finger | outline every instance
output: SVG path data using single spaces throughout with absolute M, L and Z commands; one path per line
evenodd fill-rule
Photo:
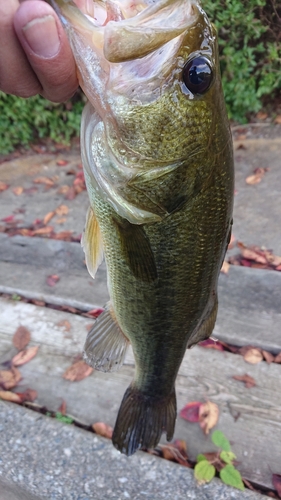
M 29 97 L 38 93 L 42 90 L 41 85 L 32 69 L 24 52 L 15 34 L 13 24 L 13 18 L 19 6 L 17 0 L 11 0 L 8 2 L 0 2 L 0 30 L 1 34 L 0 55 L 0 88 L 3 92 L 13 94 L 24 97 Z
M 48 99 L 55 102 L 60 102 L 67 99 L 72 96 L 78 86 L 75 63 L 66 35 L 57 16 L 53 10 L 47 3 L 37 0 L 26 0 L 20 6 L 15 16 L 14 21 L 15 30 L 31 66 L 43 88 L 41 94 Z

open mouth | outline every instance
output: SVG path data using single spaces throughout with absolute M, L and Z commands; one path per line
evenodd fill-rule
M 171 40 L 176 38 L 182 34 L 196 21 L 198 14 L 197 2 L 193 0 L 160 0 L 156 2 L 139 0 L 130 1 L 126 0 L 111 0 L 103 2 L 88 0 L 81 11 L 77 7 L 82 1 L 77 0 L 77 5 L 71 0 L 56 0 L 61 12 L 72 24 L 77 30 L 87 35 L 96 50 L 102 50 L 105 58 L 110 62 L 117 63 L 143 57 L 158 49 Z

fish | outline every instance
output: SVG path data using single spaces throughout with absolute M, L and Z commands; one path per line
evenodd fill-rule
M 104 255 L 107 267 L 107 277 L 110 300 L 88 334 L 84 349 L 84 359 L 97 370 L 114 372 L 122 366 L 128 347 L 132 346 L 135 362 L 134 377 L 121 402 L 112 437 L 113 445 L 121 452 L 129 456 L 138 450 L 156 447 L 164 432 L 168 441 L 173 437 L 177 413 L 175 383 L 179 368 L 187 349 L 210 337 L 215 324 L 218 306 L 217 282 L 231 234 L 234 185 L 233 147 L 221 83 L 216 31 L 198 0 L 108 0 L 79 3 L 79 7 L 71 0 L 50 0 L 66 30 L 76 63 L 79 82 L 88 100 L 82 116 L 81 131 L 81 153 L 90 205 L 82 238 L 87 267 L 93 279 Z

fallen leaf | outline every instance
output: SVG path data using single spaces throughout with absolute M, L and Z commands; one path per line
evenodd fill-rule
M 55 286 L 56 284 L 60 279 L 61 278 L 57 275 L 52 275 L 48 276 L 46 281 L 49 287 L 50 286 Z
M 202 404 L 199 409 L 199 422 L 200 426 L 205 434 L 209 434 L 209 431 L 217 424 L 219 416 L 219 410 L 218 406 L 214 403 L 207 401 L 207 402 Z
M 14 222 L 15 216 L 16 215 L 11 215 L 9 216 L 8 216 L 4 218 L 0 219 L 4 222 L 9 223 Z
M 57 160 L 56 164 L 59 166 L 66 166 L 68 163 L 68 161 L 64 160 L 60 159 L 62 160 Z
M 58 412 L 59 412 L 63 415 L 67 414 L 66 413 L 66 404 L 65 400 L 62 400 L 62 402 L 58 410 Z
M 238 375 L 232 376 L 233 379 L 240 381 L 245 383 L 246 388 L 250 388 L 256 386 L 256 384 L 255 379 L 248 375 L 249 374 L 245 374 L 240 376 Z
M 276 363 L 281 363 L 281 351 L 279 354 L 275 356 L 274 361 Z
M 96 318 L 105 310 L 102 308 L 96 308 L 91 310 L 84 314 L 88 316 L 86 317 L 91 317 Z
M 0 192 L 7 190 L 9 187 L 9 185 L 5 183 L 0 181 Z
M 25 389 L 27 390 L 22 393 L 14 393 L 20 398 L 20 402 L 22 403 L 27 401 L 32 402 L 36 399 L 38 395 L 37 391 L 36 391 L 32 389 Z
M 269 352 L 265 350 L 262 350 L 262 352 L 263 356 L 266 361 L 266 362 L 270 364 L 271 363 L 275 360 L 275 356 Z
M 23 326 L 19 326 L 16 331 L 13 337 L 12 341 L 15 347 L 20 351 L 22 351 L 27 346 L 31 339 L 31 335 L 29 331 L 26 327 Z
M 71 185 L 65 195 L 65 198 L 68 200 L 73 200 L 76 196 L 77 193 L 76 192 L 74 187 L 72 186 Z
M 56 233 L 53 235 L 53 239 L 59 240 L 70 241 L 71 241 L 72 237 L 72 235 L 73 231 L 61 231 L 63 232 Z
M 71 325 L 69 321 L 67 320 L 62 320 L 56 324 L 58 325 L 56 326 L 64 327 L 65 331 L 70 331 L 71 327 Z
M 60 205 L 55 211 L 58 216 L 60 216 L 68 214 L 69 210 L 68 206 L 64 205 Z
M 262 361 L 263 357 L 261 349 L 249 346 L 245 346 L 239 349 L 240 353 L 243 357 L 245 361 L 251 364 L 256 364 Z
M 187 450 L 187 445 L 185 440 L 175 439 L 172 444 L 173 444 L 173 446 L 177 448 L 181 453 L 184 458 L 188 459 Z
M 225 260 L 224 260 L 220 271 L 225 274 L 228 274 L 230 266 L 230 264 Z
M 199 410 L 203 403 L 199 402 L 191 402 L 184 406 L 184 407 L 180 412 L 180 417 L 190 422 L 199 422 Z
M 53 231 L 54 228 L 51 226 L 48 226 L 40 228 L 34 230 L 33 232 L 33 236 L 42 235 L 50 235 Z
M 274 123 L 279 124 L 281 124 L 281 115 L 277 115 L 274 121 Z
M 163 445 L 161 444 L 157 446 L 161 450 L 163 458 L 167 460 L 176 462 L 184 466 L 186 466 L 190 467 L 189 463 L 187 461 L 187 457 L 183 456 L 180 451 L 180 450 L 176 448 L 173 444 L 169 445 Z
M 92 424 L 92 427 L 96 434 L 111 439 L 112 437 L 113 432 L 113 428 L 110 426 L 102 422 L 98 422 L 94 424 Z
M 256 118 L 259 120 L 266 120 L 264 119 L 268 118 L 268 114 L 264 112 L 261 111 L 257 113 Z
M 4 389 L 9 390 L 15 387 L 21 379 L 21 375 L 18 369 L 14 367 L 13 367 L 9 370 L 0 370 L 0 384 L 3 388 Z
M 272 483 L 279 496 L 281 497 L 281 475 L 277 474 L 272 474 Z
M 12 189 L 12 190 L 15 195 L 20 196 L 23 192 L 23 187 L 19 186 Z
M 223 351 L 225 350 L 223 344 L 219 341 L 210 338 L 198 343 L 199 346 L 201 347 L 208 348 L 212 348 L 216 350 Z
M 54 216 L 55 215 L 55 211 L 50 211 L 52 212 L 47 213 L 44 218 L 43 221 L 44 225 L 47 225 Z
M 58 190 L 58 194 L 63 194 L 65 195 L 69 190 L 69 186 L 67 185 L 62 185 Z
M 252 184 L 256 184 L 260 182 L 268 170 L 268 168 L 258 168 L 254 170 L 254 174 L 251 175 L 246 178 L 246 183 L 252 185 Z
M 10 391 L 1 391 L 0 389 L 0 399 L 8 401 L 17 403 L 21 403 L 21 399 L 17 394 Z
M 54 181 L 47 177 L 43 176 L 35 179 L 32 181 L 36 184 L 45 184 L 47 186 L 52 187 L 54 185 Z
M 35 357 L 38 351 L 39 347 L 40 346 L 34 346 L 30 347 L 21 351 L 16 355 L 14 357 L 12 360 L 13 365 L 16 366 L 20 366 L 28 362 Z
M 63 377 L 65 379 L 73 382 L 74 381 L 80 381 L 89 376 L 93 372 L 93 368 L 86 364 L 83 360 L 79 360 L 74 363 L 64 372 Z

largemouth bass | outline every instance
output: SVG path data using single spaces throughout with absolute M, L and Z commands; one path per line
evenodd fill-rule
M 82 115 L 81 142 L 82 157 L 90 205 L 82 240 L 89 272 L 93 277 L 104 253 L 108 271 L 108 287 L 111 300 L 90 331 L 85 344 L 85 358 L 90 365 L 102 371 L 115 370 L 122 365 L 127 347 L 131 343 L 135 359 L 135 376 L 123 398 L 113 433 L 113 443 L 121 452 L 131 455 L 138 449 L 155 447 L 164 431 L 169 441 L 173 437 L 176 415 L 175 380 L 186 349 L 209 337 L 213 329 L 217 313 L 217 280 L 230 237 L 233 199 L 233 168 L 232 143 L 222 92 L 215 30 L 197 0 L 134 0 L 111 0 L 88 2 L 81 11 L 71 0 L 50 0 L 67 31 L 77 65 L 80 84 L 89 101 Z

